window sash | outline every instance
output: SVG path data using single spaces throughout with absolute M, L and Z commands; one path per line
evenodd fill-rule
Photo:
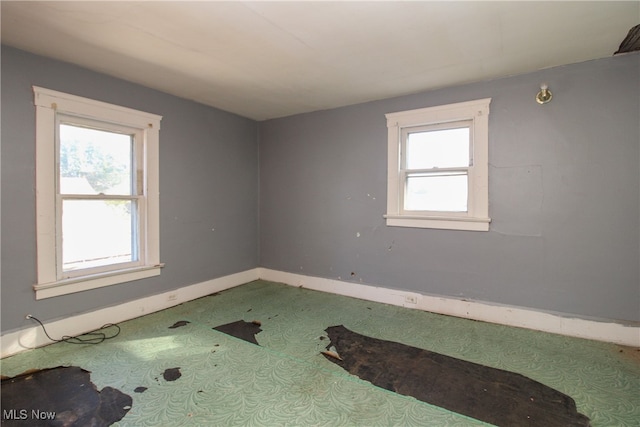
M 145 255 L 144 239 L 142 238 L 145 227 L 145 223 L 146 201 L 144 197 L 136 196 L 112 196 L 90 195 L 58 195 L 56 201 L 57 229 L 60 231 L 56 233 L 57 256 L 56 261 L 57 279 L 60 280 L 97 274 L 112 271 L 138 267 L 144 265 Z M 114 262 L 94 267 L 87 267 L 72 269 L 66 269 L 64 264 L 65 252 L 63 243 L 64 237 L 63 221 L 64 211 L 63 206 L 65 201 L 131 201 L 130 233 L 131 253 L 132 260 L 123 262 Z
M 424 125 L 403 127 L 400 129 L 399 148 L 399 154 L 400 164 L 398 170 L 399 177 L 398 182 L 400 187 L 398 192 L 399 198 L 399 213 L 413 215 L 427 214 L 436 215 L 467 216 L 469 212 L 469 208 L 472 201 L 473 177 L 473 160 L 474 156 L 473 131 L 473 120 L 462 120 L 457 121 Z M 468 167 L 438 167 L 417 169 L 407 168 L 408 161 L 407 154 L 407 142 L 411 134 L 415 133 L 448 130 L 460 129 L 465 128 L 469 129 L 468 156 Z M 442 176 L 444 174 L 466 175 L 467 179 L 466 204 L 466 210 L 448 210 L 406 209 L 407 201 L 408 181 L 410 177 L 425 176 Z
M 144 164 L 144 132 L 140 129 L 116 124 L 72 115 L 58 113 L 55 118 L 56 122 L 55 146 L 56 166 L 56 194 L 62 194 L 60 187 L 60 152 L 61 154 L 60 129 L 61 124 L 113 133 L 127 135 L 132 138 L 132 161 L 131 159 L 132 177 L 131 188 L 129 194 L 134 195 L 144 195 L 144 177 L 145 173 Z M 113 196 L 118 195 L 109 193 L 109 196 Z
M 400 211 L 402 214 L 417 215 L 426 213 L 436 215 L 443 215 L 466 216 L 469 210 L 470 190 L 470 179 L 469 168 L 448 168 L 445 170 L 441 169 L 406 171 L 401 172 L 400 181 L 403 187 L 400 192 Z M 409 180 L 413 178 L 425 177 L 423 178 L 451 177 L 452 176 L 464 176 L 466 180 L 466 191 L 464 194 L 465 204 L 465 209 L 411 209 L 407 207 L 408 202 Z
M 145 262 L 146 249 L 144 236 L 146 227 L 146 198 L 144 194 L 144 168 L 143 145 L 144 137 L 140 129 L 68 114 L 56 114 L 55 122 L 56 126 L 55 141 L 56 210 L 55 214 L 56 228 L 56 280 L 62 280 L 104 273 L 143 266 Z M 78 194 L 61 192 L 61 184 L 60 159 L 61 151 L 60 128 L 61 124 L 130 136 L 132 141 L 130 166 L 131 182 L 129 182 L 129 194 Z M 126 200 L 131 201 L 132 210 L 131 217 L 131 251 L 132 261 L 124 262 L 115 262 L 93 267 L 88 267 L 73 269 L 65 269 L 64 260 L 64 252 L 63 205 L 66 200 L 83 200 L 110 201 Z
M 447 122 L 414 126 L 400 127 L 400 139 L 399 156 L 401 160 L 399 167 L 402 170 L 410 170 L 407 166 L 408 162 L 407 155 L 407 144 L 410 134 L 425 132 L 460 129 L 465 128 L 469 130 L 468 157 L 469 158 L 468 165 L 469 167 L 473 166 L 474 161 L 473 126 L 473 120 L 463 120 L 459 121 Z

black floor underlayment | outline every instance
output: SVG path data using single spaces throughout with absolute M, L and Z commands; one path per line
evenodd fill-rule
M 90 426 L 97 427 L 108 426 L 122 419 L 131 408 L 133 398 L 112 387 L 104 387 L 100 392 L 90 380 L 90 373 L 78 367 L 71 366 L 39 370 L 19 375 L 15 377 L 1 380 L 2 408 L 2 426 L 56 426 L 81 427 Z
M 169 326 L 169 329 L 174 329 L 185 326 L 190 323 L 189 321 L 181 320 L 176 322 L 171 326 Z
M 377 339 L 355 333 L 341 325 L 326 328 L 330 341 L 327 349 L 334 345 L 339 358 L 324 353 L 326 358 L 342 367 L 350 373 L 379 387 L 408 396 L 486 422 L 500 426 L 586 427 L 590 425 L 589 418 L 577 412 L 574 400 L 568 396 L 520 374 L 493 368 L 394 342 Z
M 257 345 L 259 345 L 256 339 L 255 335 L 262 331 L 259 321 L 248 322 L 241 320 L 238 321 L 215 327 L 213 329 Z
M 355 333 L 341 325 L 326 328 L 330 341 L 326 348 L 334 347 L 336 352 L 330 351 L 322 352 L 328 360 L 339 365 L 350 373 L 379 387 L 401 394 L 486 422 L 500 426 L 590 427 L 589 418 L 577 412 L 574 399 L 545 385 L 519 374 L 482 365 L 394 342 L 369 337 Z M 242 320 L 212 328 L 219 331 L 254 344 L 258 344 L 255 335 L 262 331 L 259 321 L 247 322 Z
M 174 381 L 181 377 L 180 367 L 175 367 L 177 368 L 170 368 L 166 369 L 163 373 L 163 376 L 164 380 L 169 381 Z

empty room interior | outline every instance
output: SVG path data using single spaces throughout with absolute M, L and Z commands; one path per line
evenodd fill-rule
M 1 360 L 3 425 L 237 426 L 638 426 L 640 417 L 640 2 L 114 2 L 2 1 L 1 6 Z

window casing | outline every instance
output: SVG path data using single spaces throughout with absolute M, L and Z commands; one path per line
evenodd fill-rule
M 488 231 L 490 220 L 488 213 L 488 121 L 490 98 L 467 102 L 387 114 L 388 140 L 388 191 L 386 223 L 390 226 L 480 231 Z
M 37 299 L 46 298 L 140 279 L 160 274 L 159 238 L 158 149 L 159 142 L 160 116 L 34 86 L 36 112 L 37 264 L 38 281 L 34 286 Z

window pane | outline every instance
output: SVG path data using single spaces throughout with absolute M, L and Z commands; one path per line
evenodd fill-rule
M 468 185 L 467 174 L 463 172 L 451 174 L 450 173 L 436 174 L 432 174 L 407 177 L 404 204 L 404 210 L 427 211 L 467 212 L 467 189 Z
M 470 151 L 469 142 L 469 127 L 428 131 L 412 132 L 407 134 L 405 159 L 407 169 L 423 169 L 451 167 L 465 167 L 469 166 L 469 155 Z
M 109 194 L 132 195 L 132 155 L 133 139 L 131 135 L 61 124 L 60 129 L 60 151 L 59 155 L 60 167 L 59 173 L 61 194 Z
M 138 257 L 137 253 L 135 201 L 123 200 L 63 200 L 62 212 L 62 235 L 63 271 L 67 271 L 108 265 L 118 263 L 137 261 Z

